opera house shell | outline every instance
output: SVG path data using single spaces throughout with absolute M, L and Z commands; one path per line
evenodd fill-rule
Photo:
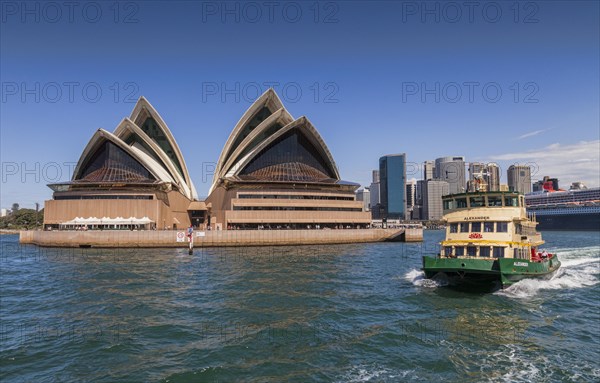
M 197 196 L 181 152 L 173 136 L 162 118 L 145 98 L 141 96 L 129 118 L 124 118 L 113 133 L 100 128 L 96 131 L 81 154 L 70 182 L 49 185 L 54 191 L 52 200 L 45 202 L 44 227 L 58 228 L 68 223 L 96 222 L 95 226 L 99 228 L 122 228 L 146 221 L 145 228 L 168 229 L 187 226 L 190 222 L 188 210 Z
M 362 210 L 362 202 L 356 201 L 355 194 L 358 184 L 342 181 L 332 156 L 321 136 L 306 117 L 294 119 L 284 107 L 274 91 L 270 88 L 246 111 L 233 130 L 224 147 L 217 163 L 213 181 L 206 201 L 199 201 L 182 154 L 165 122 L 144 97 L 140 98 L 130 117 L 123 120 L 113 133 L 100 129 L 95 133 L 83 151 L 70 182 L 48 185 L 54 190 L 53 199 L 46 201 L 44 223 L 46 227 L 59 228 L 67 223 L 107 221 L 115 226 L 121 221 L 144 222 L 144 228 L 163 229 L 183 228 L 192 224 L 201 229 L 225 230 L 230 229 L 292 229 L 353 227 L 364 227 L 370 223 L 370 214 Z
M 276 228 L 304 229 L 309 228 L 364 227 L 370 223 L 370 215 L 362 209 L 362 202 L 356 201 L 355 192 L 360 185 L 341 180 L 337 167 L 329 150 L 318 132 L 306 117 L 294 119 L 284 107 L 273 89 L 269 89 L 246 111 L 233 130 L 223 149 L 217 164 L 207 203 L 211 205 L 211 214 L 217 225 L 222 225 L 224 229 L 237 228 L 245 229 L 262 228 Z

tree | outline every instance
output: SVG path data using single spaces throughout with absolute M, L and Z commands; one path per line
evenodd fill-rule
M 17 203 L 13 203 L 12 206 L 11 212 L 13 213 L 18 211 L 19 209 L 19 204 Z
M 37 212 L 33 209 L 24 208 L 16 211 L 5 217 L 0 217 L 0 229 L 4 229 L 8 228 L 13 229 L 32 229 L 41 226 L 36 223 L 43 222 L 44 209 Z

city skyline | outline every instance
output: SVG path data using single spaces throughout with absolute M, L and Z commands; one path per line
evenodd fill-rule
M 483 176 L 483 185 L 492 190 L 489 191 L 498 191 L 501 186 L 510 186 L 509 173 L 513 167 L 526 167 L 533 171 L 537 171 L 537 169 L 533 168 L 527 163 L 516 163 L 512 164 L 503 172 L 496 162 L 480 162 L 476 161 L 470 162 L 465 160 L 464 165 L 465 171 L 464 182 L 459 182 L 465 192 L 474 191 L 470 190 L 469 183 L 474 180 L 474 175 L 479 177 Z M 414 163 L 410 161 L 406 161 L 407 167 L 411 168 L 413 177 L 405 177 L 406 184 L 412 181 L 440 180 L 438 176 L 434 175 L 435 166 L 429 169 L 429 165 L 436 161 L 427 160 L 420 164 Z M 586 187 L 599 187 L 582 181 L 567 182 L 551 175 L 544 175 L 537 178 L 532 173 L 531 177 L 527 177 L 530 181 L 532 190 L 527 192 L 536 191 L 536 187 L 540 188 L 544 181 L 553 181 L 554 185 L 554 191 L 564 190 L 574 184 L 580 184 Z M 371 189 L 375 183 L 375 176 L 369 185 L 361 185 L 361 189 Z M 478 169 L 480 166 L 484 170 L 474 174 L 472 172 L 474 168 Z M 379 170 L 373 169 L 373 173 L 379 175 Z M 560 182 L 561 186 L 560 189 L 555 186 Z M 464 159 L 464 155 L 459 157 Z M 440 159 L 451 157 L 441 157 Z M 420 171 L 413 171 L 417 169 Z
M 442 197 L 446 195 L 480 192 L 519 192 L 528 198 L 545 191 L 558 191 L 587 189 L 587 185 L 581 182 L 573 182 L 568 186 L 560 187 L 560 180 L 546 175 L 542 179 L 535 181 L 531 178 L 532 167 L 525 165 L 511 165 L 506 172 L 507 184 L 501 183 L 500 167 L 495 163 L 466 162 L 464 156 L 447 156 L 425 161 L 422 165 L 422 179 L 406 178 L 406 156 L 403 154 L 387 155 L 380 158 L 379 170 L 372 170 L 372 181 L 369 187 L 365 186 L 356 192 L 357 200 L 366 201 L 365 195 L 369 195 L 369 201 L 365 205 L 364 211 L 370 211 L 373 220 L 388 219 L 396 219 L 438 221 L 443 217 Z M 399 208 L 389 209 L 388 205 L 404 204 L 403 214 L 391 213 Z M 388 198 L 389 182 L 395 185 L 392 189 L 393 198 Z M 402 158 L 397 164 L 389 165 L 390 159 Z M 469 176 L 467 181 L 466 172 L 468 167 Z M 400 188 L 404 193 L 397 193 Z M 598 190 L 592 186 L 591 190 Z M 395 169 L 390 172 L 388 168 Z
M 45 184 L 69 180 L 89 132 L 119 125 L 118 116 L 127 114 L 141 95 L 152 101 L 177 138 L 200 197 L 208 195 L 216 159 L 231 129 L 255 98 L 271 87 L 278 92 L 292 115 L 309 114 L 338 162 L 341 177 L 368 186 L 379 156 L 400 152 L 407 154 L 407 178 L 420 178 L 422 161 L 448 155 L 460 154 L 469 162 L 498 162 L 504 184 L 507 168 L 514 164 L 533 164 L 532 179 L 555 176 L 564 184 L 581 180 L 589 186 L 600 186 L 599 84 L 600 80 L 598 2 L 543 2 L 533 17 L 523 9 L 517 15 L 508 3 L 503 6 L 501 20 L 492 20 L 478 12 L 474 21 L 464 17 L 456 22 L 439 15 L 412 14 L 403 2 L 357 2 L 320 4 L 319 13 L 307 3 L 293 3 L 302 8 L 302 18 L 296 22 L 276 11 L 273 21 L 264 17 L 255 23 L 244 15 L 212 14 L 199 3 L 185 8 L 155 2 L 138 4 L 137 11 L 116 13 L 105 4 L 101 20 L 69 19 L 65 9 L 63 19 L 51 23 L 47 14 L 4 13 L 0 29 L 1 79 L 0 148 L 2 167 L 1 208 L 16 202 L 27 208 L 52 196 Z M 268 60 L 262 45 L 283 47 L 275 60 Z M 156 59 L 143 59 L 138 52 L 151 52 Z

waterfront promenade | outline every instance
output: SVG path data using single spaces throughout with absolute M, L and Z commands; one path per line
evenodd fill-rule
M 423 230 L 419 228 L 397 228 L 393 229 L 353 229 L 331 230 L 238 230 L 194 232 L 194 247 L 243 246 L 298 245 L 360 243 L 390 241 L 419 242 L 423 240 Z M 40 246 L 57 247 L 121 247 L 125 248 L 146 247 L 188 247 L 187 237 L 182 241 L 178 242 L 177 235 L 184 231 L 21 231 L 19 241 L 23 244 L 35 244 Z

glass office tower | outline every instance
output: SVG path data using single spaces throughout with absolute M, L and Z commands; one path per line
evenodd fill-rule
M 379 158 L 380 186 L 380 199 L 383 210 L 383 218 L 392 219 L 399 219 L 404 220 L 406 213 L 406 155 L 403 153 L 399 154 L 387 155 Z

